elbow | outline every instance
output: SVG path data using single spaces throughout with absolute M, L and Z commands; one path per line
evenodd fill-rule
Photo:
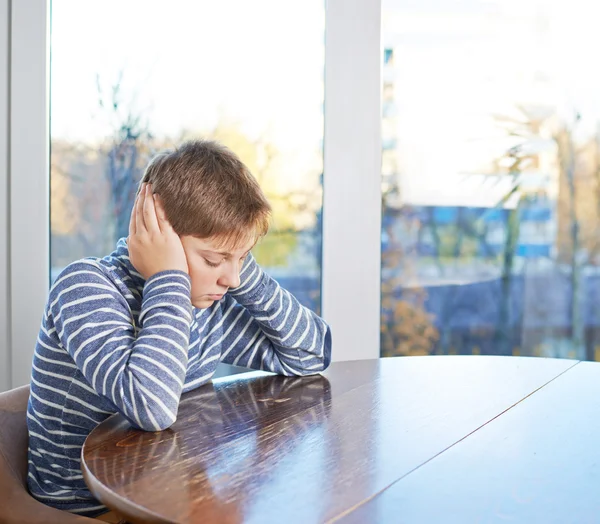
M 180 384 L 173 384 L 170 389 L 175 395 L 163 395 L 161 396 L 158 391 L 152 391 L 152 384 L 131 378 L 132 382 L 123 386 L 122 391 L 129 391 L 132 393 L 122 400 L 124 414 L 130 423 L 137 429 L 149 432 L 158 432 L 163 431 L 169 428 L 175 423 L 178 414 L 179 400 L 176 401 L 174 396 L 179 399 L 181 394 L 181 388 Z
M 168 416 L 156 413 L 153 417 L 140 417 L 139 421 L 129 419 L 129 422 L 137 429 L 148 432 L 160 432 L 168 429 L 176 422 L 176 417 Z
M 155 416 L 156 424 L 156 429 L 152 429 L 151 431 L 163 431 L 172 427 L 175 422 L 177 418 L 177 414 L 167 414 L 161 413 L 161 416 Z
M 163 402 L 153 402 L 152 399 L 137 399 L 142 401 L 137 403 L 137 409 L 129 409 L 125 415 L 129 422 L 137 429 L 149 432 L 158 432 L 163 431 L 171 427 L 177 419 L 178 409 L 178 405 L 167 405 Z
M 319 371 L 325 371 L 329 366 L 331 362 L 332 344 L 331 327 L 327 326 L 325 335 L 324 339 L 323 348 L 322 369 Z
M 320 373 L 326 370 L 329 366 L 331 362 L 331 348 L 332 344 L 331 337 L 331 331 L 329 327 L 327 327 L 323 341 L 323 345 L 321 355 L 318 359 L 312 359 L 309 367 L 304 367 L 299 374 L 301 376 L 306 376 Z
M 156 429 L 148 429 L 145 431 L 158 431 L 158 432 L 166 430 L 170 428 L 174 424 L 176 419 L 171 419 L 173 420 L 169 420 L 159 423 Z
M 175 422 L 177 420 L 178 406 L 169 406 L 169 409 L 165 406 L 155 406 L 157 408 L 148 412 L 152 415 L 149 416 L 151 429 L 146 430 L 149 431 L 163 431 L 170 428 Z

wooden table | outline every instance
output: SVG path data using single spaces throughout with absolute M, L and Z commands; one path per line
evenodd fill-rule
M 226 523 L 428 523 L 449 522 L 600 523 L 600 363 L 530 358 L 478 356 L 446 356 L 442 357 L 411 357 L 336 363 L 322 376 L 288 378 L 254 372 L 222 379 L 183 396 L 176 425 L 161 433 L 134 431 L 120 415 L 109 418 L 90 434 L 84 447 L 82 464 L 86 482 L 96 497 L 134 522 Z

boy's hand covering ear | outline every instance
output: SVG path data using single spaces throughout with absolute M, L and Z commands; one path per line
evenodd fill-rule
M 129 227 L 129 235 L 127 241 L 131 263 L 146 280 L 160 272 L 168 270 L 177 270 L 188 273 L 187 259 L 180 238 L 173 229 L 167 218 L 159 195 L 153 194 L 151 184 L 144 183 L 137 197 L 132 212 Z

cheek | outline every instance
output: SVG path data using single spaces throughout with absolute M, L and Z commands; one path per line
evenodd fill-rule
M 192 284 L 193 295 L 195 290 L 201 290 L 204 288 L 213 284 L 217 277 L 214 275 L 215 271 L 214 269 L 207 267 L 202 267 L 202 263 L 188 263 L 188 268 Z

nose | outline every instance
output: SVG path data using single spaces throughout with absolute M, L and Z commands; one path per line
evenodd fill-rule
M 218 280 L 218 284 L 224 287 L 229 288 L 237 288 L 240 284 L 240 267 L 235 262 L 230 264 L 225 264 L 224 272 Z

